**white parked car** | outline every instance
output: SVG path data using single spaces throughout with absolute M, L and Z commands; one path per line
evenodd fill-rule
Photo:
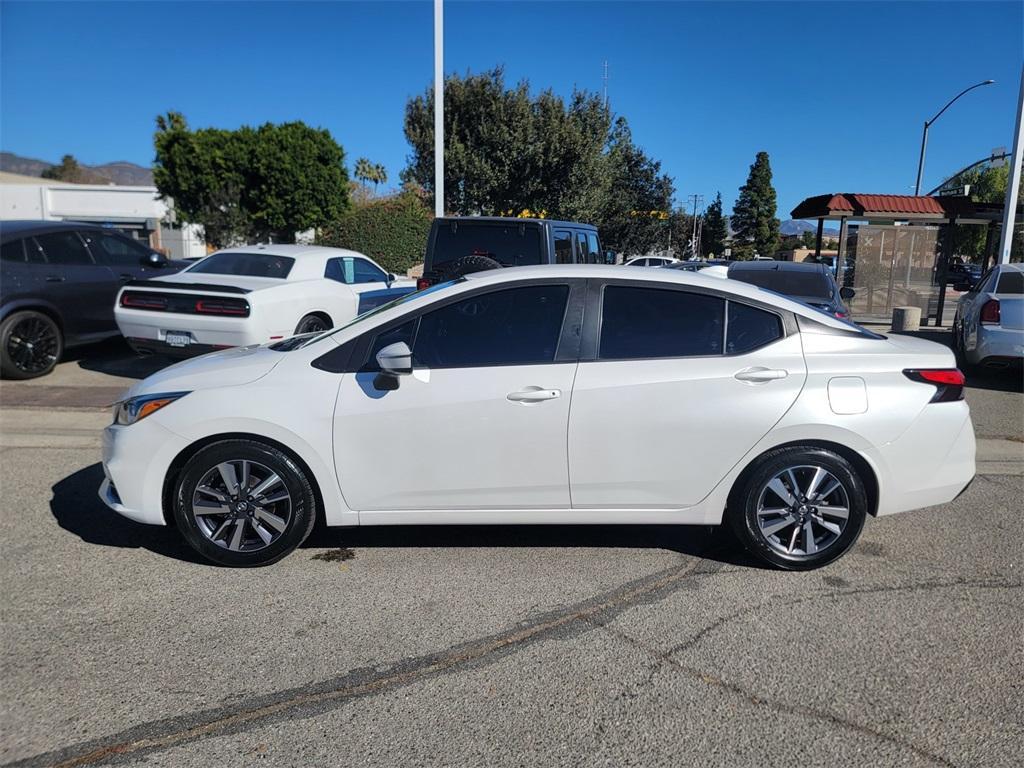
M 681 260 L 669 257 L 635 257 L 624 262 L 624 266 L 640 266 L 661 267 L 677 263 Z
M 120 332 L 137 352 L 192 356 L 218 349 L 271 342 L 299 334 L 318 332 L 349 322 L 357 315 L 416 289 L 413 280 L 396 278 L 364 254 L 343 249 L 296 245 L 258 245 L 226 249 L 210 255 L 179 273 L 153 279 L 129 281 L 118 293 L 114 316 Z
M 806 570 L 832 561 L 853 546 L 866 519 L 948 502 L 964 490 L 975 474 L 975 440 L 960 374 L 948 347 L 912 337 L 879 335 L 753 285 L 674 270 L 553 264 L 481 272 L 400 298 L 330 333 L 215 353 L 158 372 L 129 389 L 104 434 L 102 500 L 134 521 L 161 525 L 173 522 L 197 552 L 220 564 L 246 566 L 273 563 L 303 542 L 317 519 L 331 526 L 414 524 L 665 523 L 712 525 L 728 521 L 751 552 L 775 566 Z
M 959 299 L 952 330 L 954 346 L 966 364 L 993 367 L 1006 367 L 1012 364 L 1020 365 L 1024 357 L 1024 265 L 1015 263 L 996 265 Z M 967 283 L 957 284 L 959 288 L 967 289 Z

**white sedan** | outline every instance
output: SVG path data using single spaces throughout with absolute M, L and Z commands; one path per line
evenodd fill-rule
M 196 551 L 219 564 L 248 566 L 272 563 L 302 544 L 317 519 L 328 525 L 610 523 L 730 524 L 751 553 L 780 568 L 809 569 L 831 562 L 853 546 L 866 519 L 949 502 L 964 490 L 975 474 L 975 440 L 960 374 L 948 347 L 904 335 L 886 338 L 750 284 L 679 271 L 580 265 L 548 265 L 481 272 L 400 298 L 330 333 L 212 354 L 159 372 L 129 389 L 104 434 L 102 499 L 114 510 L 139 522 L 175 525 Z
M 154 279 L 129 281 L 119 292 L 115 306 L 115 319 L 121 333 L 137 352 L 192 356 L 219 349 L 271 342 L 298 334 L 320 332 L 348 322 L 358 315 L 415 289 L 415 282 L 386 272 L 370 258 L 358 252 L 334 248 L 294 245 L 253 245 L 223 250 L 207 256 L 182 272 Z
M 1024 267 L 1020 264 L 1002 264 L 994 267 L 959 299 L 952 330 L 954 347 L 967 365 L 982 365 L 988 367 L 1004 368 L 1013 364 L 1020 365 L 1024 357 Z M 956 288 L 967 289 L 967 284 L 958 284 Z

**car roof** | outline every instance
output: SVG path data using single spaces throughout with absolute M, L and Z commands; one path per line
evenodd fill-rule
M 298 281 L 323 278 L 327 259 L 343 257 L 358 257 L 369 261 L 382 269 L 373 259 L 362 253 L 347 249 L 313 245 L 287 244 L 253 244 L 222 249 L 195 263 L 202 264 L 205 259 L 218 254 L 258 254 L 290 258 L 295 261 L 284 281 Z
M 650 282 L 654 288 L 659 284 L 672 285 L 685 285 L 733 294 L 740 298 L 746 298 L 775 306 L 821 323 L 845 330 L 850 330 L 849 324 L 800 302 L 773 291 L 763 289 L 745 282 L 706 275 L 707 269 L 696 272 L 664 269 L 639 270 L 623 265 L 600 265 L 569 264 L 510 267 L 467 274 L 465 278 L 468 285 L 498 284 L 515 280 L 580 278 L 585 279 L 612 279 L 634 282 Z
M 6 220 L 0 222 L 0 235 L 5 237 L 12 236 L 22 236 L 55 231 L 88 229 L 97 230 L 117 231 L 110 227 L 104 227 L 96 224 L 70 221 L 42 220 Z
M 827 269 L 826 265 L 814 262 L 800 262 L 760 260 L 756 261 L 730 262 L 729 267 L 730 271 L 779 271 L 802 272 L 820 272 Z
M 590 229 L 596 231 L 596 225 L 579 222 L 538 218 L 516 217 L 463 216 L 465 217 L 440 217 L 434 220 L 438 222 L 480 223 L 515 224 L 523 223 L 548 224 L 555 226 L 561 226 Z

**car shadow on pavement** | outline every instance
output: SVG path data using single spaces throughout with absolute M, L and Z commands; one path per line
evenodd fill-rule
M 52 487 L 51 512 L 61 528 L 74 534 L 85 542 L 102 546 L 146 549 L 160 555 L 193 563 L 213 565 L 202 558 L 189 547 L 174 528 L 140 524 L 123 517 L 105 506 L 96 493 L 103 479 L 101 464 L 97 463 L 82 469 L 59 481 Z
M 113 376 L 138 379 L 143 379 L 177 361 L 167 357 L 156 355 L 142 356 L 133 351 L 121 337 L 69 350 L 63 357 L 63 361 L 76 361 L 80 368 Z
M 632 549 L 659 549 L 716 562 L 761 570 L 764 566 L 745 551 L 725 526 L 645 525 L 538 525 L 370 526 L 363 528 L 329 528 L 319 524 L 303 546 L 307 548 L 342 548 L 347 550 L 401 548 L 587 548 L 613 550 Z
M 721 563 L 759 569 L 763 567 L 745 552 L 724 527 L 655 525 L 411 526 L 388 526 L 357 528 L 330 528 L 318 524 L 302 549 L 429 548 L 589 548 L 613 550 L 628 549 L 661 549 Z M 86 543 L 116 548 L 142 548 L 162 556 L 187 562 L 217 567 L 194 552 L 174 528 L 136 523 L 107 508 L 96 495 L 104 474 L 97 462 L 62 479 L 52 487 L 51 512 L 61 528 L 77 536 Z

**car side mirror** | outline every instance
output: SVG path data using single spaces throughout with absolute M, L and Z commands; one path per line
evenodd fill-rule
M 389 288 L 394 281 L 397 280 L 397 276 L 393 273 L 388 272 L 386 275 L 386 283 Z
M 166 266 L 168 260 L 164 255 L 152 250 L 146 257 L 141 260 L 142 265 L 158 268 Z
M 845 286 L 840 289 L 840 297 L 844 300 L 851 300 L 855 297 L 856 293 L 854 289 L 850 287 Z
M 388 375 L 397 377 L 411 374 L 413 369 L 411 349 L 405 342 L 399 341 L 386 346 L 377 353 L 376 360 L 381 372 Z

